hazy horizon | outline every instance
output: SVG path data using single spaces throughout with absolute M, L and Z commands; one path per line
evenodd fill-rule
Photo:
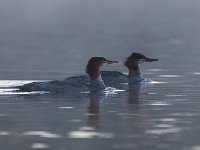
M 167 59 L 176 60 L 172 57 L 180 53 L 185 56 L 199 56 L 199 47 L 200 33 L 199 29 L 200 21 L 199 19 L 200 1 L 194 0 L 189 1 L 185 0 L 166 1 L 152 0 L 127 0 L 123 1 L 119 0 L 100 1 L 88 0 L 60 0 L 56 1 L 50 0 L 20 0 L 16 1 L 12 0 L 0 0 L 0 17 L 1 21 L 0 26 L 0 79 L 34 78 L 39 73 L 52 72 L 56 71 L 60 74 L 59 78 L 64 76 L 68 73 L 80 73 L 84 72 L 84 68 L 87 61 L 91 56 L 103 56 L 116 59 L 122 61 L 133 51 L 138 51 L 154 57 L 161 56 L 161 60 L 166 61 Z M 114 70 L 125 71 L 127 70 L 120 66 L 115 66 Z M 17 74 L 13 77 L 8 75 L 13 73 Z M 53 74 L 52 78 L 56 78 Z M 180 59 L 184 59 L 182 56 Z

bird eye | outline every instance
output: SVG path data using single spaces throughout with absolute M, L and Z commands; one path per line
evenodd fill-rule
M 107 63 L 107 59 L 103 58 L 102 63 Z
M 138 64 L 145 63 L 145 59 L 139 59 Z
M 107 63 L 107 60 L 103 60 L 103 63 Z

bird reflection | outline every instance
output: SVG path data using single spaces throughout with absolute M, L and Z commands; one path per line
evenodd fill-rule
M 140 83 L 133 85 L 129 85 L 128 88 L 127 100 L 129 104 L 139 104 L 140 97 L 140 93 L 141 87 L 142 87 Z
M 88 114 L 89 112 L 88 121 L 88 125 L 92 127 L 97 128 L 99 127 L 100 113 L 101 110 L 100 109 L 101 101 L 105 99 L 105 97 L 101 95 L 100 95 L 97 93 L 90 93 L 90 102 L 88 108 Z

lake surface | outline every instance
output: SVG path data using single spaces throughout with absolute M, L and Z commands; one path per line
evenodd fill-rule
M 168 150 L 200 150 L 200 102 L 199 97 L 200 81 L 200 58 L 200 29 L 200 0 L 170 0 L 166 1 L 152 0 L 127 0 L 123 1 L 117 0 L 101 1 L 83 0 L 54 0 L 21 0 L 17 1 L 11 0 L 0 0 L 0 89 L 0 144 L 2 150 L 42 149 L 57 150 L 87 149 L 96 150 L 126 149 L 155 150 L 159 149 Z M 101 95 L 84 94 L 80 96 L 33 94 L 27 93 L 17 94 L 6 92 L 9 86 L 16 85 L 37 80 L 50 80 L 63 79 L 69 76 L 84 74 L 87 61 L 91 56 L 103 56 L 107 58 L 119 60 L 120 64 L 101 67 L 104 70 L 116 70 L 127 73 L 127 69 L 123 65 L 123 60 L 133 52 L 139 52 L 154 58 L 160 58 L 159 62 L 141 65 L 143 76 L 153 80 L 158 83 L 135 88 L 130 87 L 126 84 L 122 87 L 123 91 Z

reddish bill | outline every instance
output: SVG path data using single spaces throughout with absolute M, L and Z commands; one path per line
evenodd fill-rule
M 108 64 L 118 63 L 118 61 L 108 60 L 105 62 Z

